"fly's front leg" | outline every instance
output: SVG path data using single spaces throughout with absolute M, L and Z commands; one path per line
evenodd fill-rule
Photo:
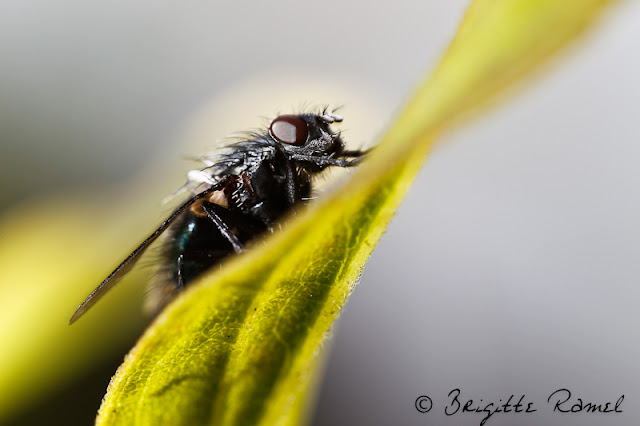
M 340 156 L 350 158 L 359 158 L 367 155 L 371 152 L 373 148 L 368 148 L 370 149 L 362 150 L 345 150 L 340 153 Z
M 361 157 L 357 157 L 351 160 L 348 160 L 343 158 L 323 157 L 307 155 L 296 154 L 291 155 L 291 159 L 298 161 L 303 161 L 308 162 L 314 164 L 318 166 L 334 166 L 348 168 L 357 165 L 362 159 Z

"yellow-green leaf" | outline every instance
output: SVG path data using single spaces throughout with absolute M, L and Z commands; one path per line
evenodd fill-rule
M 113 378 L 98 417 L 100 424 L 298 424 L 303 420 L 308 393 L 317 373 L 320 352 L 332 325 L 357 282 L 363 266 L 407 190 L 428 151 L 433 138 L 460 115 L 481 104 L 561 48 L 591 22 L 605 2 L 584 0 L 479 0 L 472 3 L 455 38 L 438 67 L 413 98 L 365 164 L 346 185 L 309 209 L 289 218 L 281 231 L 258 243 L 249 252 L 204 277 L 173 304 L 150 327 Z

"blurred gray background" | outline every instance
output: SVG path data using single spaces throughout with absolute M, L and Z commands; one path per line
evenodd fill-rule
M 640 344 L 637 337 L 640 272 L 639 132 L 640 72 L 640 1 L 626 1 L 610 12 L 592 32 L 515 97 L 464 128 L 443 136 L 374 254 L 335 331 L 313 424 L 420 425 L 478 425 L 482 414 L 443 414 L 450 390 L 460 388 L 463 400 L 504 401 L 512 394 L 534 404 L 538 411 L 528 415 L 494 415 L 488 425 L 630 425 L 640 421 Z M 101 2 L 4 0 L 0 5 L 0 202 L 3 209 L 43 192 L 123 185 L 160 159 L 194 153 L 175 144 L 192 117 L 228 88 L 258 79 L 263 71 L 335 76 L 342 81 L 356 81 L 376 99 L 374 133 L 380 131 L 445 49 L 465 9 L 467 1 L 323 2 L 173 2 L 144 0 Z M 546 398 L 558 388 L 571 388 L 574 398 L 601 403 L 625 397 L 622 415 L 554 414 Z M 413 403 L 419 395 L 430 395 L 435 407 L 428 414 L 418 414 Z M 177 160 L 171 173 L 183 174 L 191 166 Z M 301 92 L 300 103 L 310 101 Z

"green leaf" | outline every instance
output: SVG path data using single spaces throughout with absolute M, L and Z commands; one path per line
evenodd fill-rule
M 340 190 L 326 196 L 312 208 L 289 218 L 282 230 L 255 245 L 246 255 L 240 256 L 204 277 L 166 310 L 145 333 L 112 380 L 98 417 L 99 424 L 265 424 L 299 424 L 304 418 L 308 395 L 317 373 L 321 351 L 332 326 L 356 284 L 363 267 L 421 165 L 434 137 L 466 112 L 478 106 L 535 67 L 579 33 L 595 18 L 605 1 L 532 0 L 478 0 L 471 5 L 450 48 L 429 79 L 421 87 L 367 161 Z

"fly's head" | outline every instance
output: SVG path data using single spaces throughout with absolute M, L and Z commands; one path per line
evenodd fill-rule
M 325 110 L 319 114 L 308 113 L 293 115 L 280 115 L 271 122 L 268 133 L 271 138 L 282 147 L 284 151 L 290 158 L 295 159 L 307 158 L 309 163 L 313 164 L 316 158 L 315 165 L 323 169 L 323 159 L 340 156 L 344 149 L 344 144 L 340 136 L 340 132 L 331 129 L 330 124 L 343 121 L 341 116 Z

